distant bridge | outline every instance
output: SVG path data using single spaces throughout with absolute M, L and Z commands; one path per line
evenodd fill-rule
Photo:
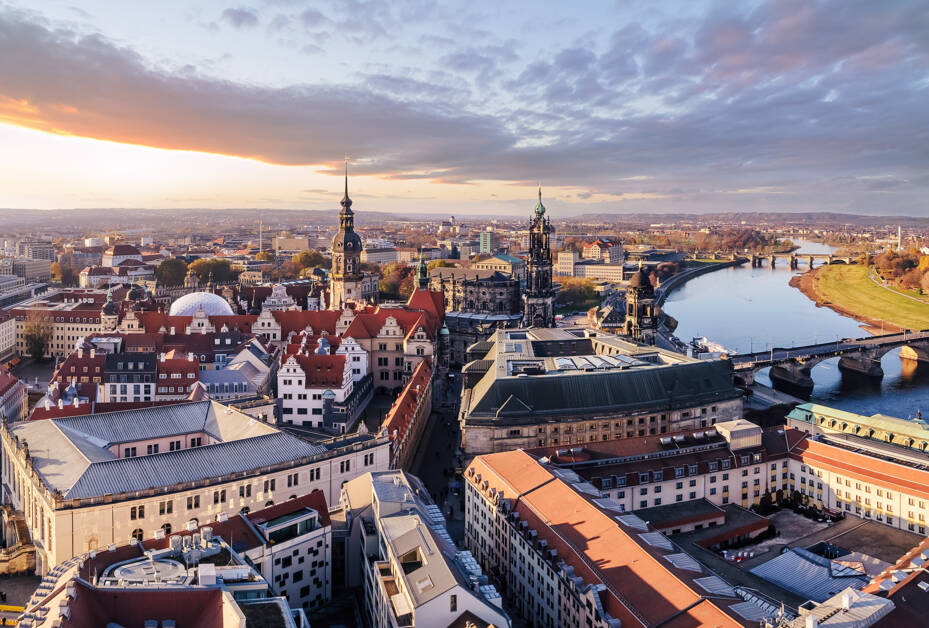
M 880 361 L 887 352 L 902 346 L 901 358 L 929 362 L 929 330 L 914 331 L 904 330 L 903 332 L 853 339 L 839 339 L 835 341 L 787 349 L 775 347 L 766 351 L 747 354 L 737 354 L 730 357 L 736 377 L 743 385 L 751 385 L 758 370 L 771 366 L 770 379 L 802 388 L 814 388 L 810 369 L 822 361 L 838 357 L 840 370 L 877 378 L 884 377 Z
M 753 268 L 762 266 L 767 262 L 773 269 L 779 259 L 787 261 L 790 268 L 793 269 L 798 268 L 801 262 L 805 262 L 808 268 L 813 269 L 815 261 L 820 261 L 824 264 L 830 264 L 839 263 L 850 264 L 855 263 L 856 259 L 851 256 L 844 255 L 822 254 L 775 253 L 773 254 L 751 254 L 750 261 Z

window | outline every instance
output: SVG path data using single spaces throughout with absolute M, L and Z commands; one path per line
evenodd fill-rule
M 159 451 L 159 445 L 157 444 L 151 444 L 147 446 L 147 453 L 148 455 L 157 454 Z
M 161 526 L 161 528 L 164 532 L 166 536 L 171 534 L 172 530 L 172 527 L 170 523 L 166 523 Z
M 345 460 L 340 462 L 340 473 L 345 473 L 350 471 L 350 465 L 351 461 L 349 460 Z
M 264 489 L 263 489 L 265 493 L 276 490 L 276 479 L 264 480 Z
M 131 457 L 136 457 L 137 455 L 137 451 L 136 447 L 127 447 L 124 451 L 124 457 L 128 458 Z
M 457 596 L 453 594 L 454 595 L 450 595 L 449 601 L 450 605 L 450 612 L 457 612 Z
M 239 486 L 239 498 L 251 497 L 251 485 L 249 484 L 247 485 L 243 485 Z
M 287 479 L 287 486 L 289 487 L 298 486 L 299 473 L 294 473 L 292 474 L 288 474 Z
M 143 539 L 143 530 L 140 528 L 135 528 L 131 534 L 131 538 L 140 541 Z
M 200 505 L 200 496 L 191 496 L 187 498 L 187 510 L 199 509 Z
M 169 500 L 167 501 L 163 501 L 159 503 L 159 515 L 173 514 L 173 501 Z
M 214 504 L 225 503 L 226 501 L 226 493 L 225 489 L 218 491 L 214 491 Z
M 145 519 L 145 506 L 134 506 L 129 509 L 129 518 L 134 521 L 137 519 Z

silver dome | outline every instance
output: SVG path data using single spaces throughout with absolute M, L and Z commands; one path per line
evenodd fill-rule
M 218 316 L 233 315 L 234 313 L 226 300 L 219 296 L 211 293 L 203 292 L 195 292 L 183 296 L 173 302 L 170 307 L 169 312 L 170 316 L 193 316 L 201 307 L 207 316 Z

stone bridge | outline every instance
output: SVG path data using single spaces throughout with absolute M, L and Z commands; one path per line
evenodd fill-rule
M 801 262 L 805 263 L 809 269 L 813 268 L 816 261 L 820 261 L 824 264 L 831 264 L 838 263 L 851 264 L 856 262 L 855 258 L 848 256 L 827 254 L 774 253 L 776 254 L 752 254 L 750 259 L 752 268 L 761 267 L 767 262 L 771 268 L 775 268 L 778 259 L 787 261 L 790 268 L 797 269 Z
M 813 390 L 811 370 L 817 363 L 839 356 L 838 366 L 843 373 L 852 373 L 877 378 L 884 377 L 880 359 L 888 352 L 896 348 L 903 347 L 900 358 L 929 362 L 929 330 L 915 331 L 904 330 L 903 332 L 853 339 L 847 338 L 825 343 L 792 348 L 773 348 L 766 351 L 747 354 L 738 354 L 730 356 L 737 381 L 746 386 L 754 383 L 754 375 L 760 369 L 771 367 L 770 376 L 773 382 L 785 384 L 799 388 Z

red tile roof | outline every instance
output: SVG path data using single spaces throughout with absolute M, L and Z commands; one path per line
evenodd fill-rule
M 409 381 L 391 407 L 387 414 L 381 427 L 386 430 L 391 440 L 402 440 L 411 423 L 415 413 L 421 392 L 425 390 L 432 376 L 432 363 L 428 358 L 424 358 L 414 370 Z
M 827 443 L 804 438 L 791 451 L 791 457 L 817 468 L 826 469 L 853 478 L 920 497 L 929 498 L 929 472 L 904 464 L 883 460 L 871 455 L 862 454 Z M 799 430 L 788 429 L 787 433 L 794 432 L 803 433 Z
M 466 475 L 469 481 L 478 485 L 479 491 L 484 481 L 504 494 L 504 498 L 515 500 L 514 508 L 537 534 L 588 584 L 603 583 L 606 587 L 601 596 L 605 609 L 625 626 L 665 625 L 670 626 L 739 626 L 739 622 L 714 603 L 703 598 L 706 593 L 690 582 L 692 578 L 661 559 L 659 551 L 634 538 L 634 534 L 579 494 L 570 486 L 554 476 L 525 452 L 519 450 L 477 457 Z
M 294 354 L 283 357 L 282 363 L 293 357 L 299 364 L 305 375 L 305 388 L 311 388 L 334 387 L 341 388 L 343 384 L 343 378 L 346 359 L 346 355 L 321 355 L 313 354 L 309 355 Z
M 18 385 L 22 385 L 19 379 L 13 375 L 4 367 L 0 367 L 0 397 L 1 397 Z
M 247 515 L 246 518 L 254 524 L 258 525 L 285 515 L 309 508 L 314 510 L 319 514 L 320 524 L 325 527 L 331 524 L 324 493 L 316 488 L 312 492 L 276 505 L 271 506 Z
M 340 311 L 321 310 L 315 311 L 304 311 L 293 310 L 289 311 L 273 311 L 272 315 L 281 326 L 282 338 L 286 338 L 290 332 L 301 332 L 308 326 L 312 327 L 315 334 L 324 331 L 334 335 L 336 331 L 336 325 L 341 315 Z

